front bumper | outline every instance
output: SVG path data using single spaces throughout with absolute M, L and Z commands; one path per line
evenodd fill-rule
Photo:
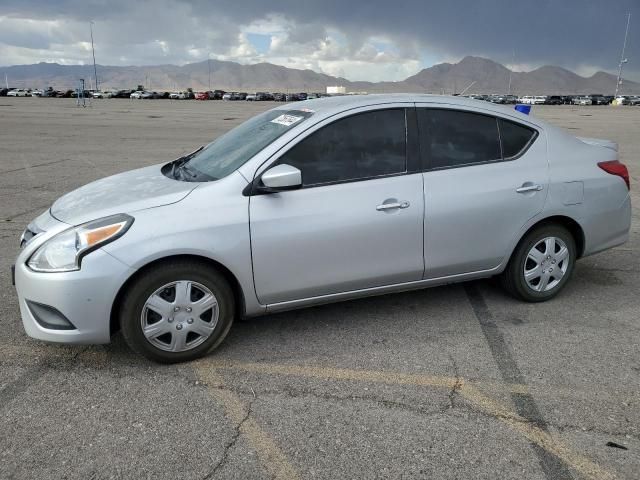
M 110 342 L 110 319 L 113 302 L 121 285 L 134 273 L 132 269 L 99 248 L 86 256 L 79 271 L 52 273 L 35 272 L 27 267 L 26 261 L 36 248 L 29 245 L 18 257 L 15 267 L 15 282 L 23 325 L 27 334 L 36 339 L 52 342 L 75 344 L 101 344 Z M 34 317 L 33 304 L 37 304 L 52 307 L 67 319 L 74 328 L 66 329 L 47 328 Z M 32 305 L 30 309 L 28 302 Z

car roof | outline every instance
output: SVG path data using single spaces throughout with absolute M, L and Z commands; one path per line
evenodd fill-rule
M 529 116 L 515 110 L 513 106 L 505 106 L 460 96 L 421 94 L 369 94 L 365 95 L 347 95 L 317 98 L 280 106 L 275 109 L 282 110 L 299 110 L 306 109 L 314 112 L 314 116 L 325 118 L 349 110 L 362 107 L 381 105 L 387 103 L 421 103 L 439 105 L 444 105 L 452 107 L 461 107 L 476 110 L 481 113 L 493 113 L 514 118 L 543 128 L 549 128 L 548 124 L 534 117 Z

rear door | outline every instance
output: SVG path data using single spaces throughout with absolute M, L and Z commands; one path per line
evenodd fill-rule
M 548 188 L 548 167 L 546 155 L 546 140 L 541 133 L 529 126 L 477 112 L 444 108 L 428 108 L 419 106 L 417 110 L 421 153 L 424 164 L 425 222 L 425 278 L 435 278 L 492 269 L 501 263 L 514 239 L 527 221 L 543 210 Z
M 415 109 L 389 106 L 383 109 L 355 112 L 324 124 L 301 140 L 270 165 L 288 164 L 301 169 L 303 187 L 296 190 L 252 196 L 250 200 L 250 225 L 255 287 L 259 301 L 264 305 L 392 284 L 420 280 L 424 271 L 423 248 L 423 178 L 418 166 L 417 139 L 412 153 L 407 141 L 407 115 L 415 121 Z

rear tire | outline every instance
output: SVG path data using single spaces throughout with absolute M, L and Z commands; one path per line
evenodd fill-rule
M 224 340 L 232 325 L 235 311 L 234 296 L 231 288 L 223 275 L 208 265 L 193 260 L 175 259 L 155 266 L 143 272 L 128 289 L 123 298 L 120 311 L 121 328 L 125 341 L 132 350 L 152 360 L 162 363 L 175 363 L 197 359 L 211 352 Z
M 500 278 L 502 286 L 508 293 L 516 298 L 529 302 L 540 302 L 548 300 L 556 296 L 564 287 L 572 275 L 577 257 L 577 252 L 575 240 L 570 232 L 563 226 L 556 224 L 547 224 L 535 228 L 526 235 L 520 242 L 513 253 L 507 266 Z

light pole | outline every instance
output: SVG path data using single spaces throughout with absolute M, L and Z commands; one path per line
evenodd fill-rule
M 208 91 L 211 91 L 211 72 L 210 57 L 210 53 L 209 51 L 207 60 L 208 66 Z
M 629 61 L 625 57 L 625 53 L 628 34 L 630 22 L 631 13 L 628 13 L 627 18 L 627 22 L 624 40 L 622 52 L 619 67 L 614 98 L 617 98 L 622 82 L 622 73 L 623 65 Z
M 96 91 L 99 91 L 97 73 L 95 55 L 94 44 L 92 27 L 94 23 L 93 21 L 90 21 L 90 27 L 91 41 L 92 49 L 93 61 L 94 69 L 95 87 Z

